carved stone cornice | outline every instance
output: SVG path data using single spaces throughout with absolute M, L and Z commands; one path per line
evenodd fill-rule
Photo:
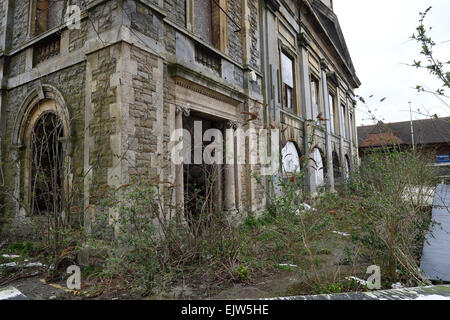
M 274 13 L 278 12 L 280 8 L 280 3 L 276 0 L 266 0 L 265 2 L 268 9 Z

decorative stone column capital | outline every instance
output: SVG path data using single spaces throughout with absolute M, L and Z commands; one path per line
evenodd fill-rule
M 298 39 L 297 41 L 299 46 L 304 48 L 308 48 L 310 45 L 310 40 L 308 36 L 307 36 L 305 32 L 302 32 L 298 33 Z
M 227 128 L 229 128 L 235 130 L 239 128 L 239 123 L 237 121 L 229 120 L 226 124 Z
M 186 106 L 176 105 L 176 113 L 183 113 L 184 116 L 189 117 L 190 115 L 191 108 L 190 110 L 189 105 Z
M 320 66 L 323 71 L 328 72 L 329 72 L 329 69 L 328 64 L 326 60 L 327 59 L 322 58 L 321 60 L 320 58 Z

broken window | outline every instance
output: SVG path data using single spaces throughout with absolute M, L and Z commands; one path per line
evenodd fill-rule
M 281 56 L 282 82 L 283 102 L 283 106 L 288 109 L 292 109 L 295 104 L 294 81 L 294 67 L 293 60 L 286 55 L 282 51 Z
M 61 139 L 63 136 L 63 126 L 58 116 L 52 112 L 45 112 L 37 121 L 33 129 L 31 136 L 32 159 L 31 160 L 31 209 L 33 215 L 55 215 L 61 212 L 62 196 L 62 183 L 63 149 Z
M 333 95 L 331 94 L 329 94 L 329 105 L 330 115 L 329 115 L 330 129 L 332 134 L 335 134 L 335 117 L 334 113 L 335 99 Z
M 346 109 L 345 105 L 342 104 L 341 107 L 341 112 L 342 126 L 342 130 L 341 134 L 344 139 L 348 138 L 347 137 L 347 133 L 346 114 Z
M 32 4 L 31 31 L 32 36 L 36 36 L 45 32 L 61 24 L 63 16 L 63 12 L 65 5 L 65 0 L 33 0 Z
M 319 81 L 313 76 L 311 76 L 311 83 L 310 87 L 311 91 L 312 114 L 312 119 L 316 121 L 319 114 Z

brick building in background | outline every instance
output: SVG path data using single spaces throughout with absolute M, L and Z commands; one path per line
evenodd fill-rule
M 436 118 L 412 121 L 412 131 L 410 121 L 391 123 L 384 123 L 380 121 L 376 125 L 362 126 L 357 128 L 358 133 L 359 155 L 363 159 L 365 154 L 375 152 L 381 148 L 397 148 L 401 150 L 412 150 L 413 148 L 432 157 L 433 165 L 437 167 L 439 174 L 444 182 L 450 180 L 450 117 Z
M 70 0 L 3 0 L 0 5 L 0 121 L 3 204 L 2 210 L 28 221 L 38 209 L 46 210 L 38 187 L 42 182 L 36 172 L 36 155 L 42 156 L 42 147 L 61 159 L 54 176 L 60 189 L 58 206 L 64 211 L 64 204 L 68 203 L 81 209 L 85 217 L 96 217 L 102 201 L 98 191 L 106 187 L 117 188 L 136 179 L 151 179 L 171 182 L 175 187 L 174 203 L 182 205 L 189 187 L 187 182 L 202 178 L 198 168 L 188 164 L 175 165 L 171 160 L 171 133 L 178 128 L 193 130 L 195 120 L 201 120 L 203 133 L 208 128 L 226 129 L 277 128 L 281 130 L 281 157 L 284 165 L 288 162 L 299 165 L 301 156 L 309 154 L 311 135 L 318 146 L 309 162 L 306 190 L 315 194 L 320 187 L 335 188 L 350 171 L 357 156 L 354 89 L 360 86 L 331 1 L 307 0 L 302 1 L 252 0 Z M 266 188 L 272 188 L 272 178 L 259 183 L 252 173 L 261 171 L 260 165 L 223 165 L 216 183 L 215 202 L 218 209 L 242 213 L 261 210 L 267 205 Z M 81 10 L 80 29 L 70 29 L 63 19 L 67 5 L 77 5 Z M 243 146 L 247 158 L 251 149 L 258 149 L 257 142 L 247 138 Z M 54 129 L 56 133 L 50 138 L 42 133 Z M 311 122 L 322 118 L 313 131 Z

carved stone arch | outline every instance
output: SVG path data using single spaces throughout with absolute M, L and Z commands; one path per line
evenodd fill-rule
M 32 89 L 25 99 L 22 103 L 16 116 L 13 128 L 12 139 L 12 145 L 23 146 L 24 142 L 24 134 L 30 117 L 42 101 L 51 100 L 55 102 L 55 111 L 61 119 L 63 123 L 65 136 L 67 138 L 71 136 L 70 113 L 68 109 L 64 98 L 57 88 L 47 84 L 45 84 L 36 88 Z
M 70 140 L 71 135 L 70 114 L 62 94 L 55 87 L 45 84 L 31 90 L 21 105 L 15 119 L 12 134 L 12 144 L 17 147 L 15 157 L 17 161 L 17 169 L 15 195 L 18 200 L 16 213 L 22 218 L 26 218 L 32 211 L 32 198 L 33 192 L 31 186 L 34 174 L 32 174 L 33 162 L 33 149 L 32 136 L 35 128 L 42 117 L 53 114 L 62 128 L 60 137 L 57 141 L 62 145 L 61 161 L 62 165 L 58 174 L 61 178 L 61 209 L 68 194 L 71 172 L 72 161 L 70 156 L 71 150 Z M 63 208 L 60 213 L 64 215 Z

